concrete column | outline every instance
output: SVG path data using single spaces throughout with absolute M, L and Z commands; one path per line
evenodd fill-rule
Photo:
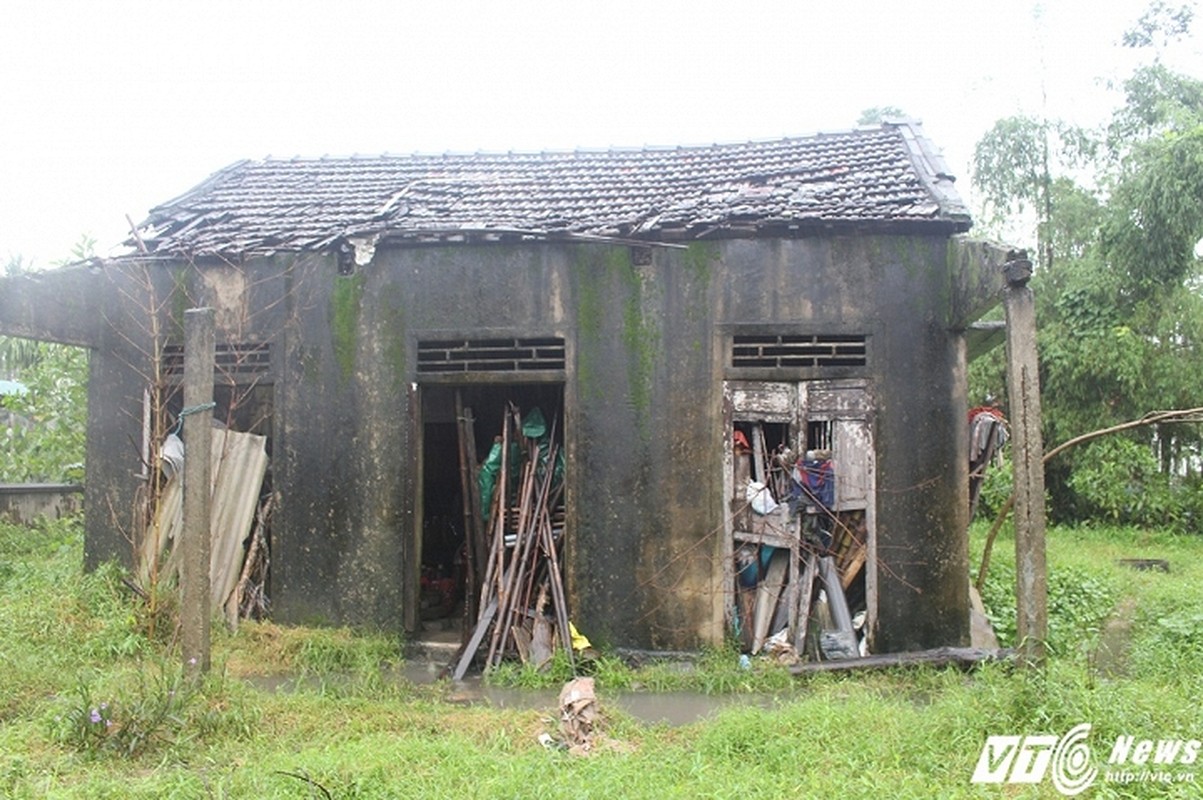
M 184 667 L 187 674 L 195 678 L 207 672 L 210 665 L 210 625 L 211 621 L 210 570 L 211 456 L 213 385 L 215 350 L 214 310 L 210 308 L 185 310 L 183 438 L 186 450 L 184 468 L 183 526 L 181 532 L 181 638 Z
M 1007 286 L 1005 297 L 1007 341 L 1007 371 L 1015 493 L 1015 527 L 1017 586 L 1017 642 L 1021 663 L 1030 666 L 1040 666 L 1044 663 L 1048 633 L 1047 600 L 1046 526 L 1044 496 L 1043 450 L 1034 297 L 1028 283 L 1033 268 L 1025 253 L 1012 253 L 1005 267 Z

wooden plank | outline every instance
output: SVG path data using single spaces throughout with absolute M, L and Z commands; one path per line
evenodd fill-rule
M 768 636 L 769 630 L 786 578 L 790 554 L 788 550 L 778 549 L 771 557 L 767 572 L 757 590 L 756 606 L 754 617 L 754 635 L 752 653 L 758 653 L 762 648 Z
M 841 571 L 841 587 L 846 590 L 856 578 L 865 563 L 867 555 L 867 548 L 863 543 L 853 544 L 852 555 L 847 560 Z
M 793 675 L 804 675 L 824 672 L 891 669 L 917 666 L 932 667 L 954 667 L 964 670 L 969 670 L 982 663 L 1014 660 L 1015 652 L 1009 649 L 996 650 L 946 647 L 923 651 L 905 653 L 872 655 L 856 659 L 836 661 L 808 662 L 793 665 L 788 668 Z
M 767 479 L 765 463 L 766 456 L 764 435 L 762 425 L 758 422 L 753 425 L 752 433 L 753 465 L 754 479 L 761 484 L 767 485 Z
M 841 511 L 865 507 L 872 499 L 873 478 L 871 472 L 873 464 L 872 437 L 868 422 L 863 419 L 838 419 L 833 421 L 834 461 L 837 479 L 835 485 L 835 509 Z
M 755 531 L 746 531 L 736 530 L 733 534 L 734 541 L 768 545 L 787 549 L 795 546 L 799 543 L 797 536 L 784 533 L 776 533 L 769 530 Z
M 818 554 L 808 549 L 805 559 L 805 565 L 800 584 L 798 596 L 798 623 L 795 636 L 795 650 L 801 656 L 804 651 L 811 613 L 811 602 L 814 592 L 814 584 L 818 575 Z
M 808 400 L 810 411 L 835 417 L 861 417 L 871 413 L 873 409 L 873 402 L 869 389 L 869 382 L 864 379 L 846 379 L 842 380 L 818 381 L 811 382 Z
M 455 410 L 465 541 L 465 595 L 466 601 L 465 618 L 470 620 L 477 616 L 477 605 L 476 584 L 478 577 L 480 551 L 477 549 L 479 508 L 472 490 L 476 480 L 476 463 L 474 433 L 469 409 L 465 409 L 461 390 L 457 388 L 455 392 Z
M 461 681 L 476 654 L 487 631 L 497 611 L 497 601 L 494 597 L 482 610 L 477 626 L 467 644 L 462 647 L 458 657 L 458 661 L 452 676 L 454 681 Z
M 797 393 L 795 383 L 774 382 L 741 381 L 734 385 L 731 392 L 732 407 L 737 417 L 742 413 L 753 414 L 756 418 L 777 422 L 790 422 L 794 416 Z

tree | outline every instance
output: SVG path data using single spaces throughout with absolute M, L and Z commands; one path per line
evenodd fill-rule
M 1105 128 L 1092 133 L 1057 121 L 1012 116 L 999 121 L 978 141 L 972 175 L 983 197 L 988 220 L 1034 219 L 1040 266 L 1033 283 L 1037 293 L 1045 440 L 1050 445 L 1154 410 L 1200 406 L 1197 376 L 1203 369 L 1203 279 L 1195 249 L 1203 234 L 1203 83 L 1168 69 L 1159 60 L 1136 69 L 1123 85 L 1122 101 Z M 1203 449 L 1199 425 L 1174 425 L 1126 430 L 1120 440 L 1093 443 L 1050 462 L 1047 480 L 1054 516 L 1067 520 L 1088 517 L 1161 524 L 1188 519 L 1203 508 L 1197 473 Z M 1158 1 L 1125 38 L 1126 45 L 1148 47 L 1183 35 L 1192 19 L 1189 9 L 1171 9 Z M 1002 394 L 1001 359 L 976 363 L 971 371 L 972 392 Z
M 86 425 L 87 350 L 81 348 L 0 335 L 0 376 L 8 375 L 25 385 L 26 393 L 5 396 L 0 403 L 0 482 L 74 482 L 83 479 Z M 18 256 L 10 259 L 4 272 L 12 277 L 29 271 L 29 264 Z
M 877 106 L 868 108 L 862 111 L 856 123 L 858 126 L 878 125 L 885 121 L 908 118 L 908 115 L 896 106 L 887 105 L 885 106 Z
M 1134 48 L 1164 47 L 1168 42 L 1188 35 L 1194 15 L 1194 8 L 1192 4 L 1185 4 L 1178 6 L 1171 6 L 1162 0 L 1154 0 L 1138 20 L 1135 25 L 1124 33 L 1121 41 L 1125 47 Z
M 19 371 L 32 365 L 36 359 L 36 350 L 35 343 L 29 340 L 16 337 L 0 336 L 0 378 L 7 379 L 14 379 Z M 14 277 L 29 271 L 29 265 L 20 255 L 11 256 L 5 267 L 3 273 L 5 277 Z
M 83 479 L 87 405 L 86 398 L 87 350 L 81 348 L 45 343 L 33 343 L 37 356 L 33 364 L 17 374 L 28 390 L 23 394 L 7 396 L 2 403 L 9 416 L 0 429 L 4 457 L 0 461 L 0 482 L 75 482 Z
M 1092 158 L 1097 145 L 1088 133 L 1077 126 L 1020 115 L 999 119 L 975 145 L 971 178 L 981 195 L 986 219 L 994 224 L 1031 212 L 1036 215 L 1036 239 L 1039 267 L 1051 271 L 1056 251 L 1054 213 L 1057 193 L 1067 195 L 1081 192 L 1066 173 Z

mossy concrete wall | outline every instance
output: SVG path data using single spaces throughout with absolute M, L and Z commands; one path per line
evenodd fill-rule
M 877 400 L 879 582 L 878 649 L 892 651 L 967 641 L 966 464 L 963 339 L 947 325 L 954 291 L 945 238 L 884 236 L 734 241 L 646 251 L 602 244 L 379 248 L 372 262 L 343 277 L 330 262 L 305 275 L 307 313 L 299 329 L 308 372 L 287 383 L 304 391 L 306 415 L 324 414 L 319 433 L 287 425 L 290 453 L 298 436 L 322 441 L 306 451 L 326 458 L 319 472 L 331 486 L 303 491 L 309 529 L 321 510 L 342 522 L 326 532 L 327 554 L 307 556 L 323 570 L 304 578 L 306 601 L 337 610 L 338 617 L 404 618 L 405 587 L 418 573 L 407 554 L 418 523 L 414 391 L 425 379 L 416 372 L 416 342 L 459 336 L 562 336 L 568 347 L 565 387 L 571 540 L 566 572 L 574 620 L 600 643 L 675 650 L 722 639 L 722 380 L 740 375 L 727 366 L 727 340 L 733 331 L 753 328 L 867 334 L 871 353 L 866 368 L 844 368 L 838 376 L 870 377 Z M 832 377 L 831 372 L 793 371 L 771 377 L 790 379 Z M 282 610 L 295 608 L 291 600 L 279 597 Z
M 230 292 L 231 281 L 203 272 L 235 268 L 218 264 L 175 272 L 159 263 L 158 292 L 185 292 L 181 305 L 218 304 L 228 311 L 219 341 L 270 341 L 274 392 L 272 479 L 279 503 L 273 523 L 271 593 L 280 620 L 413 627 L 417 609 L 406 607 L 419 571 L 413 550 L 420 519 L 419 399 L 426 377 L 416 372 L 417 341 L 455 336 L 563 336 L 568 356 L 563 376 L 570 536 L 566 570 L 573 620 L 599 644 L 677 650 L 722 641 L 726 588 L 723 584 L 723 380 L 868 377 L 876 403 L 879 652 L 968 643 L 967 486 L 964 339 L 953 320 L 980 305 L 972 286 L 991 282 L 958 278 L 945 236 L 832 236 L 784 240 L 735 240 L 678 247 L 635 248 L 603 243 L 378 247 L 372 261 L 342 274 L 336 254 L 279 255 L 238 265 L 245 293 Z M 99 514 L 89 489 L 89 561 L 128 549 L 113 518 L 131 505 L 138 464 L 129 439 L 141 435 L 137 407 L 144 385 L 125 321 L 95 335 L 88 482 L 103 487 Z M 866 334 L 867 366 L 749 373 L 729 367 L 728 341 L 733 332 L 750 330 Z

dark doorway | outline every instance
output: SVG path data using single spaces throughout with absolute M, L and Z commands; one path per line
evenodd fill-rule
M 504 415 L 512 404 L 524 415 L 537 407 L 554 430 L 556 441 L 564 442 L 563 387 L 561 383 L 497 384 L 429 385 L 422 388 L 422 453 L 420 483 L 420 541 L 415 551 L 420 554 L 418 597 L 420 627 L 419 636 L 425 640 L 461 641 L 475 624 L 474 611 L 484 567 L 479 546 L 475 557 L 469 553 L 471 524 L 466 515 L 460 457 L 460 433 L 470 431 L 470 480 L 477 481 L 478 466 L 487 459 L 502 430 Z M 457 401 L 469 423 L 463 425 L 456 414 Z

